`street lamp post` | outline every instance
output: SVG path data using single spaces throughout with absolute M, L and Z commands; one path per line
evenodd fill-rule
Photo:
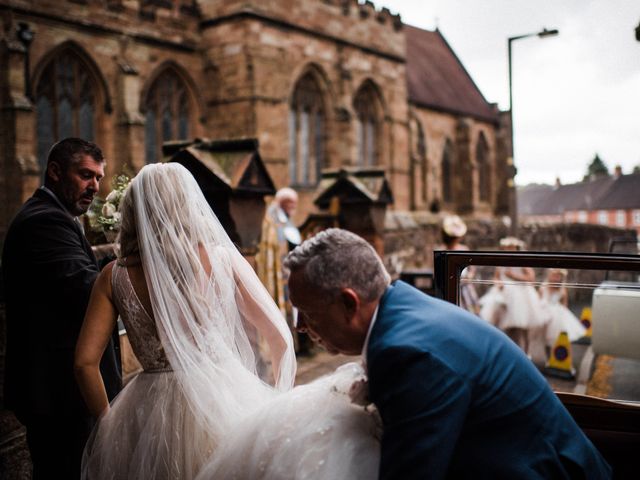
M 511 140 L 510 157 L 508 162 L 512 169 L 513 175 L 515 177 L 515 165 L 514 158 L 515 154 L 514 141 L 513 101 L 512 82 L 512 43 L 517 40 L 530 37 L 537 36 L 541 38 L 558 35 L 559 31 L 556 29 L 549 30 L 545 28 L 539 32 L 508 37 L 508 55 L 509 95 L 509 115 L 511 123 Z M 515 184 L 513 178 L 509 179 L 510 184 L 508 185 L 511 193 L 511 204 L 513 211 L 511 217 L 511 232 L 515 233 L 517 226 L 517 212 Z

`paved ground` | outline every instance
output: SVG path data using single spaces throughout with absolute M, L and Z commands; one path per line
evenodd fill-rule
M 300 356 L 297 358 L 298 364 L 296 379 L 296 385 L 305 384 L 321 376 L 331 372 L 341 365 L 350 362 L 360 362 L 360 356 L 332 355 L 318 347 L 314 347 L 311 356 Z

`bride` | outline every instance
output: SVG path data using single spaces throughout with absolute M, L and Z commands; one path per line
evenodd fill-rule
M 123 199 L 118 258 L 104 269 L 96 282 L 76 349 L 76 378 L 90 412 L 99 420 L 85 448 L 81 478 L 100 479 L 193 479 L 209 461 L 204 478 L 370 478 L 376 475 L 379 450 L 374 416 L 349 402 L 347 390 L 363 373 L 353 364 L 318 382 L 291 390 L 295 374 L 295 359 L 288 325 L 250 266 L 237 251 L 207 203 L 192 175 L 181 164 L 147 164 L 133 180 Z M 109 405 L 99 370 L 99 361 L 118 316 L 122 318 L 134 351 L 144 370 Z M 244 326 L 256 328 L 269 347 L 275 382 L 274 388 L 261 381 L 256 372 L 256 360 Z M 246 469 L 224 470 L 240 462 Z M 374 468 L 363 475 L 362 463 Z

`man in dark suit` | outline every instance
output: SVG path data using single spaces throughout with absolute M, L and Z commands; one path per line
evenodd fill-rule
M 5 388 L 5 404 L 27 428 L 27 439 L 34 466 L 34 478 L 79 478 L 82 450 L 93 425 L 76 384 L 73 370 L 75 346 L 94 282 L 99 272 L 98 264 L 76 216 L 86 212 L 98 190 L 99 181 L 104 175 L 104 160 L 101 150 L 93 143 L 69 137 L 54 145 L 49 153 L 44 185 L 24 204 L 10 225 L 5 241 L 2 259 L 7 319 L 7 344 Z M 101 366 L 109 397 L 113 398 L 121 387 L 117 331 L 104 353 Z
M 369 379 L 369 397 L 378 409 L 383 422 L 380 473 L 382 479 L 491 478 L 586 478 L 601 479 L 611 477 L 610 468 L 580 429 L 541 375 L 511 340 L 498 330 L 457 306 L 430 297 L 401 281 L 389 285 L 389 277 L 375 251 L 361 238 L 344 230 L 329 229 L 306 241 L 286 257 L 285 266 L 291 270 L 289 284 L 292 303 L 299 309 L 298 328 L 306 330 L 330 351 L 363 356 Z

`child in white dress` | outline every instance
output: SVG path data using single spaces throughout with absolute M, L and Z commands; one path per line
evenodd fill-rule
M 561 332 L 566 332 L 571 343 L 585 335 L 586 330 L 577 317 L 568 309 L 568 294 L 567 289 L 564 284 L 566 279 L 567 273 L 566 269 L 549 269 L 545 283 L 541 285 L 539 290 L 543 305 L 549 316 L 549 322 L 546 327 L 545 335 L 546 345 L 551 348 L 554 344 Z
M 535 273 L 530 267 L 497 267 L 494 276 L 495 284 L 480 300 L 481 309 L 480 316 L 506 333 L 525 353 L 529 354 L 529 330 L 540 327 L 548 321 L 548 316 L 542 307 L 539 295 L 532 285 L 535 280 Z M 523 249 L 525 243 L 513 237 L 508 237 L 500 240 L 500 249 L 508 251 L 518 251 Z

